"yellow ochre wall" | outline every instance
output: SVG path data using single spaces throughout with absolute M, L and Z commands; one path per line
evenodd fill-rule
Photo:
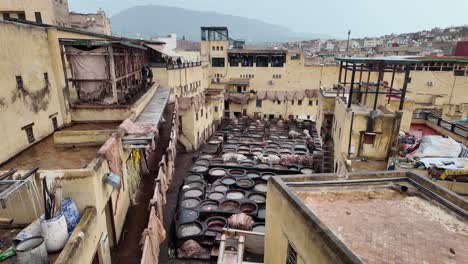
M 2 0 L 0 4 L 0 13 L 10 13 L 12 18 L 17 18 L 15 13 L 20 12 L 24 12 L 27 21 L 36 21 L 35 12 L 40 12 L 41 14 L 42 21 L 44 24 L 55 25 L 68 25 L 68 1 L 66 0 L 61 1 L 62 3 L 58 2 L 60 1 L 50 0 Z M 4 19 L 1 15 L 0 19 Z
M 288 241 L 294 246 L 297 252 L 297 263 L 301 264 L 326 263 L 343 263 L 322 240 L 318 234 L 319 230 L 296 208 L 296 204 L 290 201 L 282 191 L 269 180 L 268 187 L 266 218 L 265 245 L 264 263 L 275 264 L 281 264 L 286 263 L 288 245 Z
M 110 263 L 110 247 L 114 245 L 111 240 L 113 236 L 111 228 L 107 225 L 105 208 L 110 200 L 114 211 L 111 215 L 113 218 L 116 235 L 115 241 L 119 241 L 122 231 L 126 215 L 135 191 L 131 182 L 139 181 L 139 164 L 135 165 L 133 158 L 128 150 L 120 149 L 123 165 L 122 187 L 119 191 L 115 190 L 109 185 L 104 182 L 103 178 L 106 173 L 110 172 L 108 164 L 103 158 L 95 158 L 86 169 L 66 170 L 55 170 L 54 173 L 60 172 L 64 174 L 62 181 L 63 196 L 72 198 L 82 214 L 86 207 L 95 207 L 97 211 L 96 220 L 96 228 L 89 230 L 90 234 L 83 242 L 80 248 L 90 248 L 94 250 L 81 250 L 77 259 L 69 259 L 70 263 L 91 263 L 97 248 L 99 245 L 100 257 L 106 261 L 102 263 Z M 43 210 L 41 201 L 31 201 L 30 197 L 24 186 L 18 193 L 6 202 L 6 209 L 0 208 L 0 217 L 10 218 L 14 219 L 15 223 L 29 223 L 35 220 Z M 53 171 L 39 171 L 39 172 L 32 180 L 37 187 L 39 196 L 42 189 L 40 182 L 40 176 Z M 99 238 L 108 236 L 106 248 L 102 248 L 102 244 L 98 244 Z M 30 208 L 27 210 L 18 210 L 14 208 Z M 37 208 L 35 212 L 32 208 Z
M 209 80 L 221 75 L 220 81 L 225 83 L 233 78 L 240 78 L 245 75 L 254 75 L 250 80 L 250 85 L 246 90 L 263 91 L 274 90 L 278 91 L 312 89 L 317 89 L 321 86 L 328 86 L 338 83 L 339 66 L 310 65 L 304 65 L 303 60 L 304 56 L 301 52 L 288 51 L 287 60 L 284 67 L 230 67 L 227 58 L 227 41 L 202 41 L 201 49 L 202 59 L 210 63 L 212 57 L 224 57 L 226 61 L 226 67 L 209 67 L 207 76 Z M 411 100 L 415 103 L 408 109 L 408 113 L 418 109 L 436 108 L 444 110 L 444 120 L 461 119 L 468 116 L 468 109 L 458 107 L 458 105 L 468 102 L 468 91 L 464 88 L 468 87 L 468 76 L 460 77 L 455 77 L 453 72 L 431 71 L 411 71 L 412 79 L 408 86 L 407 100 Z M 404 73 L 397 73 L 395 77 L 395 87 L 402 88 Z M 269 114 L 284 113 L 283 106 L 278 105 L 271 110 Z M 291 55 L 301 54 L 301 60 L 291 60 Z M 391 82 L 392 75 L 388 73 L 384 75 L 384 80 Z M 224 46 L 223 51 L 212 50 L 213 46 Z M 252 108 L 247 106 L 248 115 L 253 115 Z M 233 106 L 231 111 L 238 111 L 241 106 Z M 348 72 L 346 80 L 350 82 L 352 75 Z M 298 109 L 291 114 L 304 114 Z M 273 75 L 281 75 L 281 79 L 273 79 Z M 367 73 L 364 73 L 362 79 L 367 81 Z M 375 73 L 371 75 L 371 80 L 376 79 Z M 407 130 L 408 125 L 401 127 Z M 310 115 L 318 115 L 312 111 Z M 453 107 L 457 107 L 455 114 Z M 407 118 L 403 118 L 405 125 Z M 432 81 L 432 86 L 427 84 Z M 451 104 L 451 108 L 446 106 Z
M 21 128 L 26 125 L 34 123 L 33 130 L 36 141 L 52 133 L 53 129 L 52 121 L 49 116 L 56 114 L 59 127 L 63 124 L 63 115 L 60 105 L 60 87 L 56 82 L 52 55 L 49 50 L 48 33 L 44 28 L 8 22 L 0 20 L 0 41 L 2 48 L 0 52 L 0 83 L 2 87 L 0 94 L 0 118 L 3 124 L 0 128 L 0 137 L 9 140 L 2 140 L 0 144 L 1 151 L 0 156 L 0 164 L 29 146 L 26 134 Z M 24 89 L 17 89 L 16 76 L 22 75 Z M 48 73 L 50 83 L 47 87 L 44 78 L 44 73 Z
M 26 134 L 21 128 L 34 122 L 33 130 L 36 142 L 52 133 L 53 129 L 51 117 L 56 116 L 59 127 L 72 121 L 70 111 L 64 92 L 65 86 L 62 61 L 60 53 L 59 38 L 96 38 L 95 36 L 36 26 L 0 20 L 0 43 L 3 47 L 0 51 L 0 73 L 0 83 L 2 87 L 0 94 L 0 118 L 4 124 L 0 129 L 0 137 L 9 139 L 1 142 L 0 147 L 3 151 L 0 155 L 0 164 L 30 146 Z M 17 88 L 16 79 L 18 75 L 22 76 L 24 86 L 23 90 Z M 43 73 L 48 73 L 49 84 L 47 89 Z

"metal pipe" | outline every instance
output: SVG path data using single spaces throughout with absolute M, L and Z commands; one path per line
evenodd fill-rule
M 367 80 L 366 87 L 366 92 L 365 96 L 364 105 L 368 104 L 367 103 L 368 93 L 369 84 L 371 75 L 371 67 L 373 66 L 369 65 Z
M 351 146 L 353 130 L 353 126 L 354 120 L 355 112 L 352 112 L 351 122 L 350 129 L 349 139 L 348 150 L 348 158 L 351 154 Z
M 341 82 L 342 74 L 343 65 L 343 61 L 341 61 L 340 64 L 339 73 L 339 77 L 338 84 L 342 83 Z
M 343 86 L 346 86 L 347 82 L 347 78 L 348 66 L 348 62 L 346 62 L 345 67 L 344 81 Z
M 9 170 L 9 171 L 5 173 L 0 176 L 0 181 L 6 179 L 11 176 L 15 174 L 14 173 L 18 172 L 17 171 L 16 169 L 13 169 Z
M 374 102 L 373 110 L 375 111 L 377 107 L 378 97 L 380 86 L 381 80 L 383 76 L 382 73 L 383 75 L 382 69 L 383 65 L 381 64 L 379 64 L 379 71 L 378 78 L 377 82 L 375 95 Z
M 388 98 L 388 104 L 390 104 L 391 97 L 392 95 L 392 91 L 393 89 L 395 76 L 397 65 L 394 65 L 394 69 L 393 70 L 391 82 L 390 87 L 390 94 Z
M 350 184 L 370 183 L 383 182 L 403 181 L 407 181 L 410 179 L 406 177 L 392 177 L 394 178 L 390 178 L 368 179 L 348 180 L 326 181 L 319 181 L 297 182 L 286 182 L 287 187 L 288 186 L 312 186 L 329 185 Z
M 21 180 L 25 180 L 31 176 L 32 174 L 36 173 L 39 169 L 39 167 L 36 167 L 34 168 L 21 177 Z
M 422 185 L 410 178 L 408 178 L 409 181 L 417 187 L 419 191 L 423 192 L 442 203 L 443 204 L 451 209 L 464 216 L 464 217 L 468 217 L 468 211 L 464 210 L 463 208 L 459 207 L 450 201 L 436 193 Z
M 346 107 L 350 108 L 352 103 L 353 91 L 355 79 L 356 68 L 356 64 L 353 64 L 352 74 L 351 78 L 351 82 L 349 94 L 348 99 L 348 106 Z
M 407 65 L 405 71 L 406 69 L 405 76 L 402 92 L 400 100 L 400 104 L 399 108 L 400 112 L 403 108 L 406 94 L 409 80 L 410 74 L 411 69 L 409 65 Z

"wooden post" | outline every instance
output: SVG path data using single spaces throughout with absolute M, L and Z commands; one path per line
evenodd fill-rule
M 119 104 L 118 103 L 118 98 L 117 85 L 115 71 L 115 65 L 113 51 L 113 47 L 111 46 L 108 47 L 109 61 L 109 75 L 112 87 L 112 91 L 113 103 Z

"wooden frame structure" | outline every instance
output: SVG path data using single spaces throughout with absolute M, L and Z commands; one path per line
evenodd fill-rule
M 147 48 L 124 41 L 92 40 L 66 39 L 60 39 L 62 58 L 64 64 L 65 78 L 67 81 L 67 87 L 69 87 L 69 81 L 75 88 L 79 89 L 81 83 L 86 83 L 90 82 L 94 83 L 98 86 L 109 88 L 111 92 L 112 104 L 128 104 L 133 102 L 135 97 L 139 96 L 147 88 L 147 84 L 143 77 L 142 70 L 149 62 L 149 56 L 147 52 Z M 108 78 L 99 79 L 91 76 L 78 78 L 74 75 L 76 70 L 70 62 L 70 56 L 104 56 L 106 63 L 106 69 Z M 80 97 L 80 103 L 103 103 L 100 101 L 95 101 L 83 100 Z M 68 74 L 66 70 L 67 66 L 67 62 L 71 70 L 71 78 L 68 78 Z M 74 47 L 76 51 L 68 51 L 66 47 Z M 104 47 L 106 50 L 100 49 L 96 52 L 93 50 Z

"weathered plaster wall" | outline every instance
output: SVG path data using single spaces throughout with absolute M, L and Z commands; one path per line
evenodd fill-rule
M 297 205 L 291 201 L 270 181 L 268 184 L 268 190 L 266 216 L 265 249 L 264 262 L 269 264 L 282 263 L 286 263 L 288 241 L 294 246 L 297 252 L 297 263 L 305 264 L 320 263 L 343 263 L 332 251 L 325 242 L 321 239 L 321 230 L 315 226 L 298 210 Z
M 34 135 L 37 141 L 53 132 L 54 128 L 50 117 L 56 115 L 59 127 L 63 124 L 59 97 L 60 87 L 55 78 L 55 71 L 49 47 L 47 30 L 33 26 L 0 21 L 0 41 L 2 48 L 0 52 L 0 83 L 2 87 L 0 94 L 0 119 L 2 123 L 0 130 L 0 137 L 6 139 L 0 142 L 1 151 L 0 156 L 0 164 L 30 145 L 25 132 L 22 128 L 27 125 L 34 123 L 33 127 Z M 16 76 L 21 76 L 24 84 L 24 88 L 17 88 Z M 43 74 L 48 73 L 49 84 L 47 85 Z

